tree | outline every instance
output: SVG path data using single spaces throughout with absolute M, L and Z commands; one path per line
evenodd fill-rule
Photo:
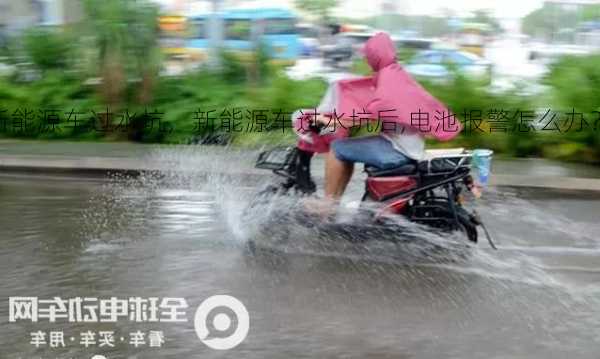
M 329 18 L 331 9 L 337 6 L 337 0 L 295 0 L 295 4 L 297 8 L 317 17 L 321 19 L 321 20 L 325 20 Z
M 596 21 L 600 20 L 600 5 L 594 4 L 590 4 L 592 5 L 587 5 L 583 7 L 582 11 L 582 20 L 585 21 Z
M 106 0 L 100 1 L 84 0 L 86 18 L 85 23 L 96 44 L 100 74 L 102 81 L 101 92 L 106 103 L 112 106 L 123 102 L 128 79 L 137 79 L 141 81 L 137 97 L 137 101 L 143 104 L 150 102 L 152 89 L 159 66 L 158 29 L 158 8 L 147 0 Z
M 473 15 L 473 17 L 469 20 L 477 23 L 481 23 L 489 25 L 493 33 L 497 33 L 502 31 L 502 27 L 500 25 L 497 19 L 492 16 L 488 10 L 476 10 Z
M 577 26 L 579 15 L 578 10 L 574 10 L 557 4 L 549 3 L 545 3 L 542 7 L 533 11 L 522 19 L 522 32 L 533 37 L 543 38 L 550 41 L 562 28 L 573 28 Z

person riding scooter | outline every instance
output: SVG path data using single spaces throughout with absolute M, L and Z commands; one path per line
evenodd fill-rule
M 379 120 L 382 129 L 379 135 L 355 138 L 340 138 L 333 140 L 326 156 L 325 177 L 325 198 L 328 205 L 335 204 L 340 200 L 351 178 L 355 161 L 382 169 L 394 168 L 423 158 L 425 145 L 424 137 L 428 136 L 444 141 L 454 138 L 462 128 L 460 124 L 445 106 L 432 96 L 410 77 L 397 62 L 395 46 L 387 33 L 377 33 L 366 42 L 363 52 L 368 63 L 374 72 L 374 76 L 339 81 L 335 84 L 337 101 L 335 112 L 335 121 L 340 123 L 345 128 L 356 125 L 357 113 L 361 113 L 361 120 L 367 113 L 369 120 Z M 332 115 L 316 115 L 316 122 L 327 127 L 332 124 Z
M 366 43 L 364 53 L 375 74 L 369 77 L 354 77 L 331 83 L 320 104 L 314 109 L 297 110 L 292 116 L 292 128 L 299 138 L 295 146 L 281 146 L 261 152 L 254 167 L 271 171 L 283 180 L 273 183 L 269 183 L 255 195 L 245 212 L 251 219 L 253 214 L 259 213 L 267 218 L 259 227 L 262 234 L 282 242 L 287 241 L 296 224 L 317 230 L 320 234 L 357 232 L 358 236 L 351 235 L 351 243 L 373 240 L 413 240 L 404 220 L 426 226 L 437 233 L 462 232 L 470 242 L 477 242 L 478 234 L 477 227 L 482 226 L 491 246 L 495 247 L 478 214 L 463 206 L 466 191 L 473 192 L 477 185 L 471 175 L 472 165 L 485 168 L 485 183 L 489 174 L 491 150 L 478 160 L 477 152 L 485 150 L 468 151 L 462 148 L 424 152 L 424 138 L 428 137 L 443 141 L 453 139 L 463 127 L 444 105 L 433 97 L 411 78 L 396 61 L 394 45 L 387 34 L 377 34 Z M 351 221 L 338 221 L 338 216 L 331 216 L 351 177 L 355 161 L 366 163 L 364 190 L 356 212 L 350 213 Z M 311 160 L 318 153 L 326 154 L 326 176 L 325 201 L 314 197 L 318 187 L 311 177 Z M 361 125 L 362 119 L 379 121 L 380 135 L 348 139 L 348 128 L 356 124 Z M 300 210 L 288 202 L 277 205 L 276 199 L 289 197 L 297 199 L 302 198 Z M 285 231 L 277 225 L 291 224 Z M 477 169 L 480 181 L 482 172 Z

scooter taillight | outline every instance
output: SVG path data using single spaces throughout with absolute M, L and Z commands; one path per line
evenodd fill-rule
M 413 177 L 403 176 L 394 176 L 390 177 L 371 177 L 367 178 L 367 188 L 372 198 L 377 201 L 382 201 L 396 194 L 400 194 L 410 190 L 416 188 L 417 182 Z

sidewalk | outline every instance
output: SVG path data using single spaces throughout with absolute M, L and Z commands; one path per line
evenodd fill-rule
M 57 142 L 0 140 L 0 174 L 9 173 L 41 173 L 46 174 L 65 173 L 86 175 L 103 176 L 110 172 L 121 172 L 138 173 L 142 171 L 181 171 L 205 168 L 209 171 L 242 176 L 264 176 L 266 172 L 252 168 L 258 151 L 231 150 L 220 146 L 152 145 L 129 143 Z M 493 166 L 492 185 L 501 186 L 545 188 L 563 190 L 577 190 L 600 191 L 600 168 L 586 165 L 565 164 L 539 159 L 517 159 L 507 161 L 495 160 Z M 322 177 L 322 160 L 318 157 L 314 163 L 313 172 L 316 178 Z

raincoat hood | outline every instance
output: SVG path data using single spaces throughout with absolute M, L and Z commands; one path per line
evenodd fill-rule
M 367 61 L 375 72 L 373 76 L 337 81 L 335 113 L 349 118 L 356 113 L 366 113 L 372 119 L 378 119 L 384 116 L 386 122 L 393 122 L 416 129 L 421 135 L 434 138 L 441 141 L 447 141 L 457 136 L 462 131 L 462 125 L 445 105 L 431 95 L 412 78 L 396 61 L 396 51 L 392 39 L 386 33 L 377 33 L 366 42 L 363 51 Z
M 369 39 L 364 45 L 363 52 L 371 68 L 376 72 L 385 67 L 395 63 L 396 61 L 396 52 L 394 44 L 389 36 L 385 33 L 380 32 Z

